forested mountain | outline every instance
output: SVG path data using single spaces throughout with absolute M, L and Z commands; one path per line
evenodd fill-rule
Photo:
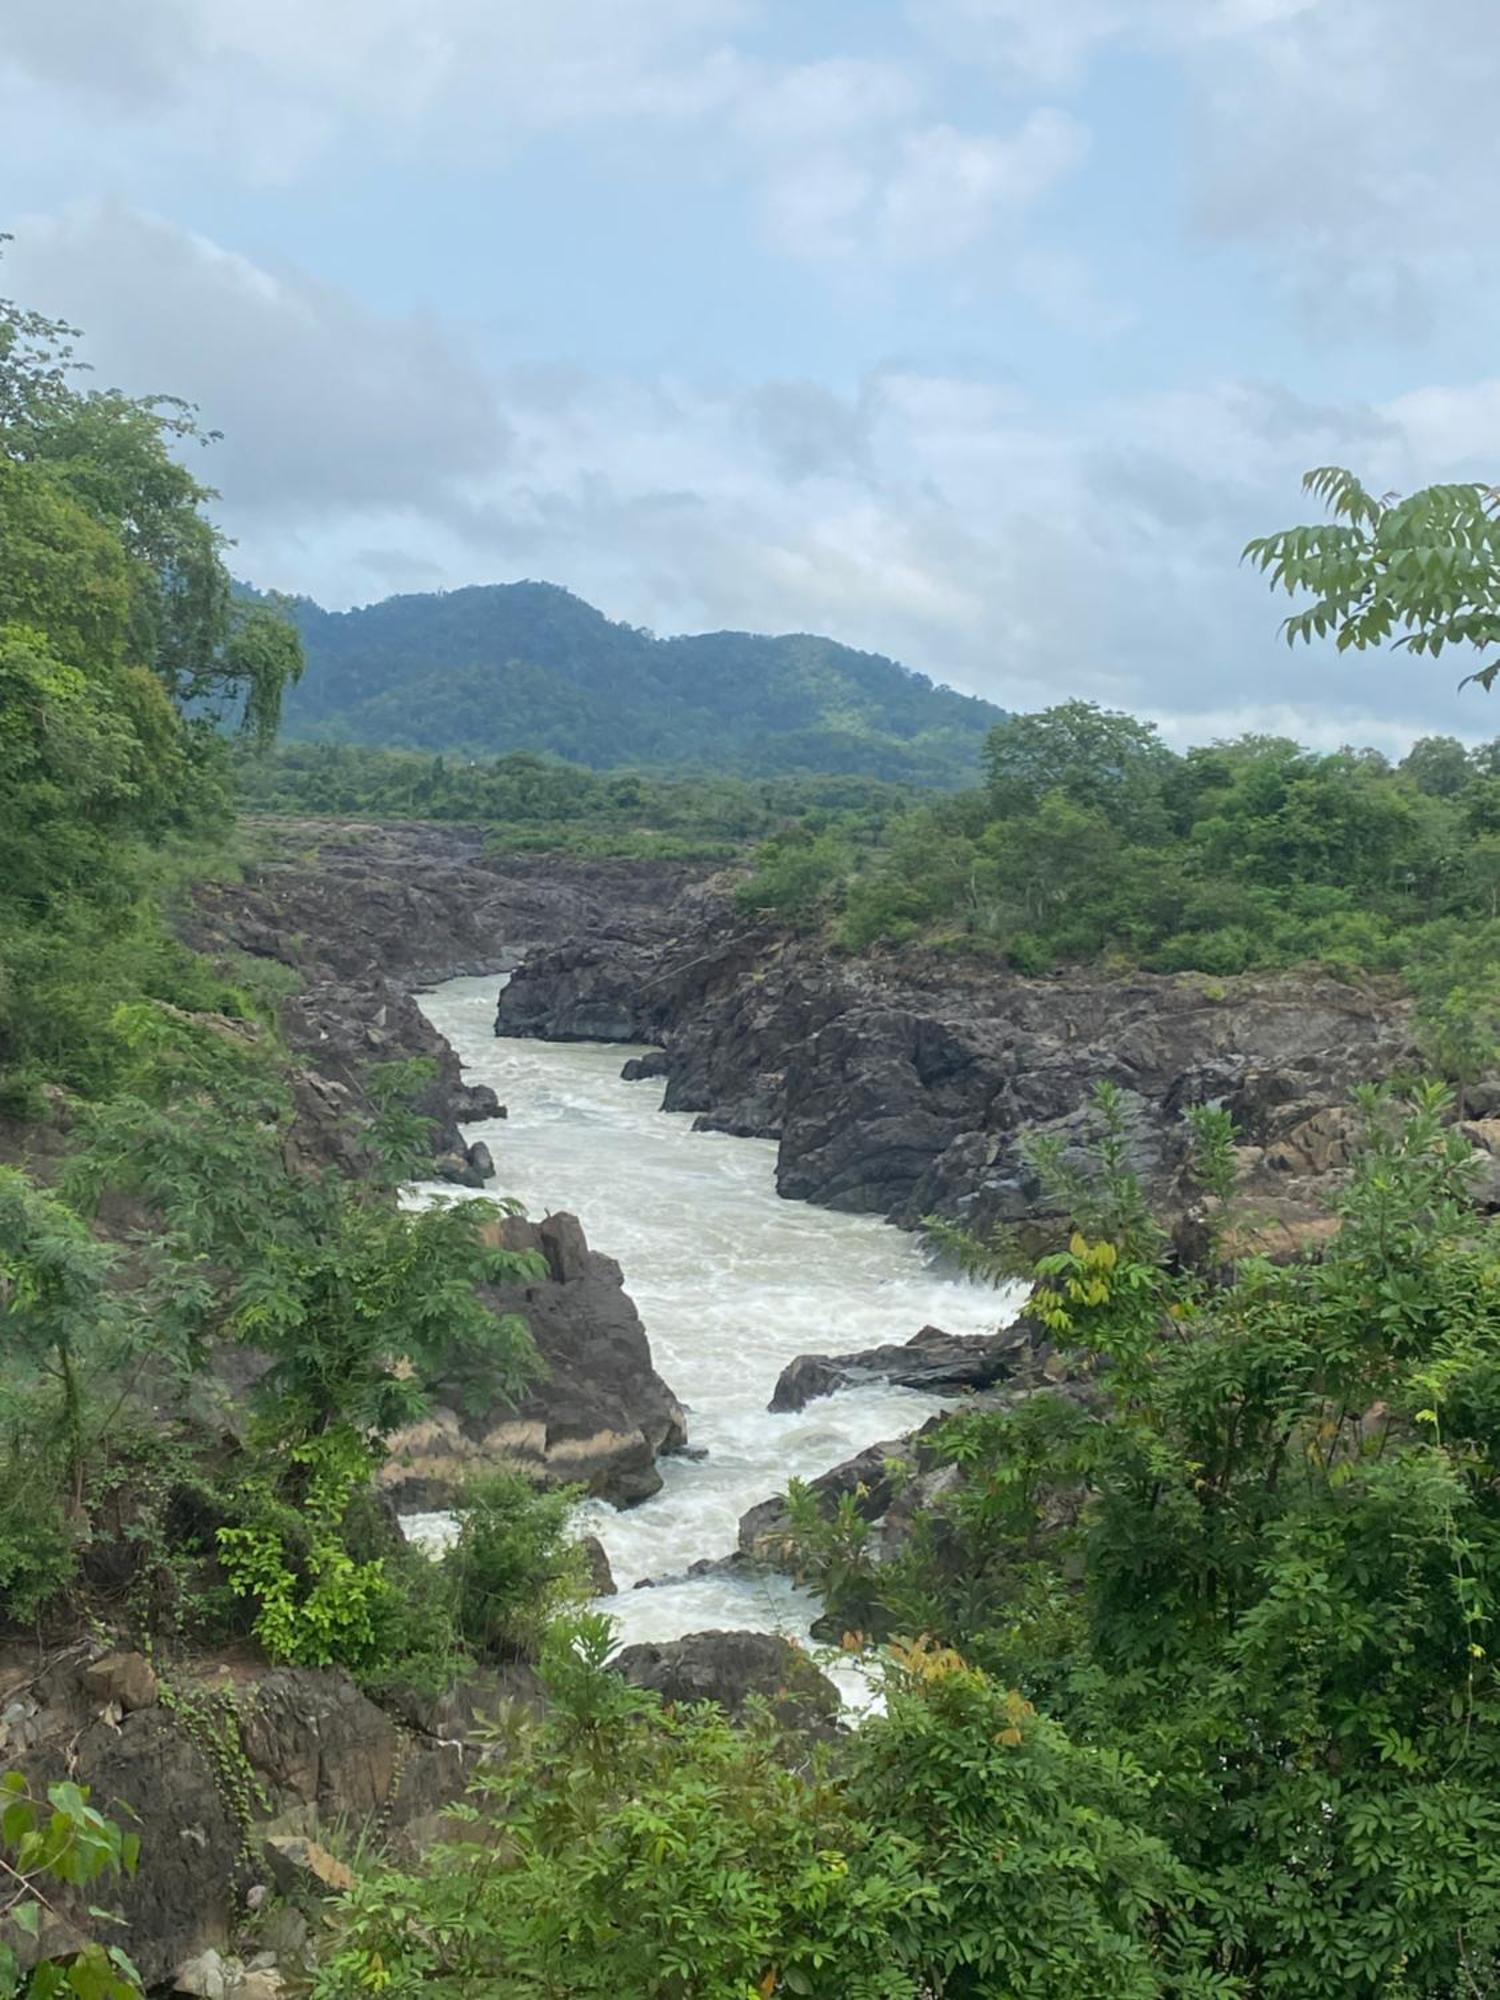
M 288 735 L 397 747 L 484 754 L 539 750 L 597 767 L 681 764 L 764 775 L 806 771 L 849 773 L 946 787 L 973 779 L 984 734 L 1002 715 L 991 703 L 940 686 L 886 658 L 805 634 L 771 637 L 730 631 L 666 639 L 612 620 L 561 587 L 522 582 L 397 597 L 349 612 L 329 613 L 307 599 L 293 605 L 309 669 L 287 712 Z

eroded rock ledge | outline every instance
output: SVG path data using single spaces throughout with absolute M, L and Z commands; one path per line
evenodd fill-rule
M 649 1343 L 616 1261 L 590 1249 L 577 1217 L 558 1213 L 537 1224 L 514 1217 L 493 1226 L 497 1247 L 541 1252 L 548 1276 L 526 1285 L 490 1289 L 484 1296 L 499 1312 L 517 1312 L 527 1321 L 547 1372 L 517 1407 L 497 1402 L 481 1383 L 456 1380 L 439 1386 L 426 1417 L 393 1437 L 380 1477 L 383 1488 L 401 1510 L 444 1508 L 456 1502 L 469 1476 L 509 1468 L 551 1486 L 577 1485 L 620 1506 L 634 1505 L 661 1489 L 657 1455 L 685 1445 L 688 1427 L 681 1406 L 653 1366 Z
M 1090 1092 L 1103 1079 L 1122 1091 L 1132 1160 L 1160 1213 L 1185 1211 L 1183 1110 L 1201 1102 L 1225 1105 L 1234 1118 L 1244 1185 L 1270 1227 L 1294 1232 L 1317 1216 L 1348 1155 L 1350 1091 L 1414 1062 L 1408 1004 L 1393 983 L 1353 985 L 1316 972 L 1208 981 L 1195 975 L 1070 975 L 1038 979 L 945 959 L 839 960 L 821 942 L 748 925 L 727 905 L 701 896 L 679 910 L 674 935 L 578 938 L 531 953 L 499 997 L 497 1033 L 544 1037 L 576 1033 L 582 1004 L 596 1033 L 660 1044 L 661 1057 L 632 1065 L 633 1075 L 666 1074 L 665 1109 L 694 1113 L 703 1127 L 776 1139 L 780 1193 L 912 1225 L 929 1213 L 964 1218 L 980 1227 L 1044 1214 L 1042 1192 L 1020 1153 L 1023 1133 L 1054 1133 L 1069 1147 L 1086 1137 Z

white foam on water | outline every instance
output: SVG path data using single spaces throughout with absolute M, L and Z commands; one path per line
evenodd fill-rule
M 741 1514 L 797 1478 L 810 1479 L 879 1440 L 896 1439 L 945 1405 L 924 1394 L 876 1385 L 816 1400 L 800 1412 L 771 1414 L 766 1407 L 780 1370 L 799 1354 L 845 1352 L 908 1339 L 928 1323 L 957 1334 L 988 1333 L 1011 1318 L 1019 1298 L 935 1269 L 917 1239 L 878 1220 L 781 1200 L 774 1190 L 774 1143 L 693 1132 L 691 1116 L 661 1112 L 661 1082 L 624 1083 L 618 1075 L 631 1047 L 494 1038 L 498 977 L 451 981 L 422 999 L 423 1011 L 456 1049 L 469 1081 L 490 1084 L 510 1115 L 468 1128 L 466 1137 L 489 1144 L 499 1170 L 490 1192 L 517 1197 L 533 1217 L 564 1209 L 579 1215 L 591 1246 L 617 1259 L 650 1338 L 654 1363 L 687 1410 L 691 1445 L 707 1457 L 663 1459 L 663 1492 L 627 1512 L 594 1502 L 581 1511 L 581 1527 L 600 1535 L 622 1590 L 604 1602 L 627 1642 L 713 1628 L 774 1629 L 804 1639 L 818 1602 L 785 1579 L 716 1574 L 632 1590 L 642 1578 L 679 1579 L 692 1562 L 732 1551 Z M 453 1189 L 428 1183 L 411 1192 L 414 1201 L 454 1198 Z M 441 1516 L 408 1523 L 429 1538 L 443 1533 Z

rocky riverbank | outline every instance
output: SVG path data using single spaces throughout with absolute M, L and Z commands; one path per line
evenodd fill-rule
M 1087 1135 L 1091 1091 L 1106 1080 L 1122 1092 L 1132 1162 L 1161 1213 L 1186 1213 L 1184 1109 L 1220 1103 L 1234 1116 L 1241 1180 L 1269 1244 L 1292 1243 L 1317 1226 L 1332 1181 L 1347 1160 L 1352 1090 L 1415 1062 L 1408 1004 L 1393 986 L 1352 985 L 1316 972 L 1212 981 L 1194 976 L 1082 974 L 1035 979 L 947 960 L 850 961 L 833 958 L 819 942 L 744 924 L 729 905 L 700 895 L 676 932 L 577 938 L 529 954 L 499 997 L 497 1033 L 557 1038 L 582 1033 L 660 1044 L 662 1054 L 629 1073 L 665 1077 L 665 1108 L 696 1113 L 702 1127 L 777 1140 L 780 1193 L 912 1226 L 931 1213 L 976 1225 L 1034 1220 L 1046 1212 L 1043 1192 L 1019 1150 L 1023 1134 L 1053 1134 L 1071 1149 Z
M 681 1448 L 687 1441 L 687 1420 L 676 1398 L 653 1366 L 649 1343 L 617 1262 L 590 1249 L 577 1217 L 557 1213 L 536 1224 L 515 1216 L 495 1225 L 496 1247 L 539 1252 L 547 1275 L 528 1284 L 492 1289 L 484 1295 L 496 1311 L 525 1318 L 545 1372 L 520 1403 L 498 1405 L 484 1383 L 454 1381 L 437 1386 L 430 1408 L 418 1423 L 392 1436 L 381 1485 L 402 1511 L 451 1507 L 469 1477 L 500 1465 L 522 1471 L 541 1485 L 578 1487 L 621 1506 L 633 1505 L 661 1490 L 657 1455 Z
M 952 958 L 839 959 L 819 941 L 744 920 L 709 870 L 689 864 L 487 855 L 479 828 L 279 821 L 258 823 L 265 856 L 240 881 L 200 891 L 188 929 L 192 943 L 279 960 L 301 983 L 285 1014 L 289 1039 L 308 1069 L 310 1151 L 359 1104 L 368 1063 L 423 1054 L 440 1072 L 425 1108 L 440 1121 L 446 1151 L 459 1145 L 458 1125 L 483 1113 L 463 1087 L 454 1057 L 411 1000 L 419 988 L 459 974 L 509 971 L 496 1029 L 510 1035 L 658 1044 L 631 1073 L 664 1079 L 664 1108 L 694 1113 L 705 1128 L 776 1140 L 781 1194 L 912 1225 L 930 1213 L 986 1224 L 1038 1215 L 1042 1196 L 1018 1149 L 1025 1131 L 1080 1139 L 1093 1086 L 1108 1079 L 1124 1094 L 1133 1163 L 1164 1213 L 1184 1211 L 1182 1110 L 1195 1103 L 1222 1103 L 1234 1116 L 1242 1180 L 1270 1241 L 1294 1242 L 1314 1227 L 1348 1151 L 1350 1091 L 1414 1063 L 1409 1005 L 1393 983 L 1350 984 L 1317 972 L 1211 980 L 1196 975 L 1082 974 L 1030 979 Z
M 436 1076 L 415 1107 L 437 1127 L 436 1151 L 451 1179 L 483 1178 L 483 1166 L 465 1159 L 459 1125 L 497 1114 L 492 1093 L 465 1087 L 451 1048 L 424 1020 L 413 993 L 456 976 L 506 971 L 532 953 L 582 935 L 617 942 L 659 935 L 664 912 L 691 902 L 704 871 L 681 864 L 490 856 L 482 828 L 265 820 L 249 823 L 255 855 L 238 880 L 200 884 L 179 925 L 186 942 L 216 957 L 240 955 L 282 966 L 297 983 L 282 1008 L 283 1031 L 298 1063 L 296 1140 L 308 1164 L 330 1161 L 359 1172 L 361 1129 L 373 1112 L 368 1075 L 373 1065 L 421 1058 L 435 1066 Z

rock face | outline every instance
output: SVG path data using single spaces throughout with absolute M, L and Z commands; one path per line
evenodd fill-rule
M 511 1217 L 494 1226 L 500 1247 L 540 1252 L 548 1275 L 526 1285 L 490 1289 L 485 1296 L 498 1311 L 519 1313 L 527 1322 L 548 1371 L 516 1408 L 486 1403 L 476 1385 L 457 1382 L 439 1388 L 427 1417 L 393 1437 L 381 1478 L 385 1489 L 402 1509 L 444 1507 L 456 1500 L 467 1477 L 486 1470 L 512 1468 L 550 1485 L 578 1485 L 623 1507 L 647 1498 L 662 1486 L 655 1458 L 686 1443 L 685 1413 L 652 1365 L 649 1342 L 615 1261 L 590 1249 L 576 1217 L 556 1214 L 538 1225 Z
M 35 1789 L 69 1776 L 90 1788 L 93 1803 L 140 1835 L 140 1866 L 135 1878 L 91 1885 L 85 1899 L 108 1905 L 126 1921 L 119 1936 L 152 1989 L 209 1955 L 226 1953 L 271 1880 L 291 1888 L 312 1878 L 299 1862 L 323 1851 L 318 1831 L 358 1822 L 392 1835 L 421 1824 L 461 1797 L 481 1752 L 473 1728 L 445 1727 L 436 1716 L 398 1716 L 368 1699 L 339 1670 L 263 1669 L 170 1681 L 164 1691 L 140 1656 L 97 1658 L 86 1643 L 37 1666 L 0 1663 L 0 1765 L 21 1770 Z M 473 1715 L 498 1712 L 511 1696 L 498 1675 L 486 1689 L 467 1689 Z
M 482 828 L 265 820 L 256 824 L 270 853 L 241 882 L 200 884 L 181 930 L 188 943 L 211 954 L 234 951 L 287 966 L 300 983 L 281 1011 L 288 1044 L 305 1067 L 295 1080 L 298 1116 L 291 1145 L 303 1165 L 335 1164 L 357 1174 L 368 1164 L 359 1137 L 373 1110 L 368 1084 L 372 1065 L 420 1057 L 435 1063 L 437 1075 L 416 1106 L 434 1122 L 446 1178 L 476 1187 L 490 1176 L 460 1140 L 459 1125 L 504 1115 L 490 1090 L 464 1086 L 453 1050 L 422 1016 L 413 993 L 450 977 L 506 970 L 529 951 L 575 935 L 656 934 L 664 911 L 690 898 L 704 871 L 680 864 L 488 856 Z
M 781 1372 L 768 1407 L 773 1412 L 800 1410 L 813 1399 L 848 1388 L 883 1383 L 944 1395 L 984 1389 L 1018 1374 L 1024 1367 L 1034 1365 L 1045 1350 L 1034 1328 L 1024 1321 L 993 1336 L 953 1336 L 933 1326 L 925 1327 L 905 1344 L 888 1344 L 842 1356 L 800 1355 Z
M 1106 1079 L 1123 1093 L 1132 1162 L 1165 1212 L 1185 1206 L 1183 1110 L 1198 1103 L 1223 1104 L 1233 1113 L 1248 1191 L 1288 1227 L 1317 1211 L 1320 1187 L 1347 1159 L 1348 1093 L 1357 1082 L 1385 1076 L 1412 1058 L 1408 1007 L 1395 990 L 1303 973 L 1208 982 L 1189 976 L 1025 978 L 943 960 L 837 961 L 819 943 L 748 926 L 727 905 L 702 894 L 677 912 L 676 933 L 578 939 L 531 954 L 499 997 L 497 1033 L 543 1036 L 576 1032 L 581 1004 L 596 1022 L 607 1012 L 612 1036 L 661 1044 L 668 1110 L 695 1112 L 702 1127 L 777 1139 L 780 1193 L 912 1225 L 930 1212 L 986 1225 L 1042 1215 L 1041 1192 L 1019 1149 L 1023 1132 L 1051 1133 L 1071 1148 L 1087 1139 L 1091 1089 Z
M 753 1697 L 767 1702 L 784 1728 L 805 1729 L 831 1723 L 842 1705 L 838 1691 L 803 1652 L 779 1635 L 739 1631 L 704 1631 L 669 1642 L 632 1645 L 623 1649 L 611 1664 L 614 1671 L 636 1686 L 653 1690 L 672 1704 L 714 1701 L 732 1717 L 742 1716 Z

